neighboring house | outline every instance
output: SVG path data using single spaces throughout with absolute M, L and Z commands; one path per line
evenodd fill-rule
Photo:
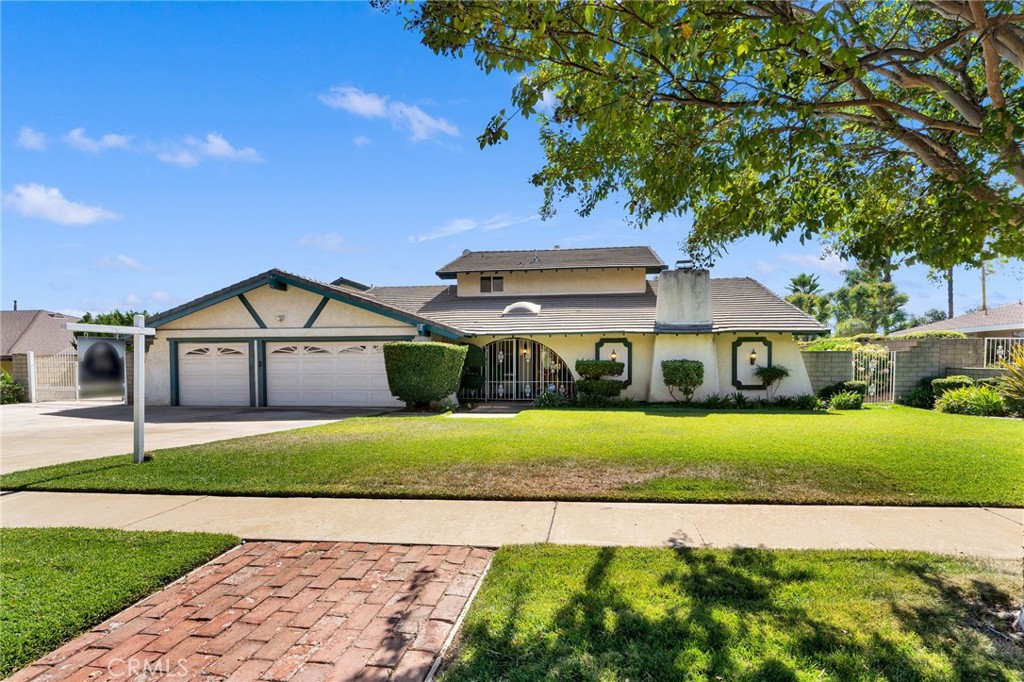
M 624 396 L 640 400 L 671 401 L 659 367 L 662 360 L 686 358 L 704 362 L 705 380 L 696 397 L 742 391 L 756 396 L 765 393 L 752 373 L 757 365 L 782 364 L 792 371 L 780 388 L 780 395 L 809 393 L 811 388 L 794 335 L 827 333 L 826 327 L 750 278 L 710 278 L 708 271 L 684 267 L 669 269 L 649 246 L 608 248 L 467 252 L 436 272 L 452 284 L 403 287 L 371 287 L 341 277 L 330 284 L 274 269 L 149 318 L 148 324 L 158 330 L 147 355 L 147 400 L 155 404 L 281 406 L 382 406 L 399 404 L 388 390 L 382 347 L 387 341 L 419 339 L 475 344 L 486 349 L 486 384 L 479 398 L 494 400 L 531 400 L 542 391 L 574 392 L 576 359 L 615 358 L 626 363 Z
M 0 366 L 5 372 L 12 373 L 12 355 L 34 352 L 37 356 L 54 355 L 72 347 L 75 341 L 73 332 L 63 329 L 61 325 L 67 322 L 75 322 L 79 318 L 64 315 L 60 313 L 42 310 L 0 310 Z
M 1011 337 L 1024 338 L 1024 302 L 1018 302 L 984 310 L 978 310 L 943 320 L 898 331 L 890 334 L 897 337 L 911 332 L 940 330 L 959 331 L 970 337 L 986 338 L 999 337 Z

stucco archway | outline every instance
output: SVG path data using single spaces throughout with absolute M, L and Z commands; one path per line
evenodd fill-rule
M 532 401 L 542 392 L 556 392 L 572 398 L 575 394 L 575 382 L 570 368 L 559 355 L 547 346 L 531 339 L 513 337 L 492 342 L 483 347 L 486 355 L 484 371 L 485 384 L 480 393 L 483 400 L 501 400 Z

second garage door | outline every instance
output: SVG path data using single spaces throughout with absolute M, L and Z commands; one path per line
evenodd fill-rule
M 379 343 L 364 343 L 319 342 L 315 343 L 267 343 L 267 403 L 271 406 L 394 406 L 402 404 L 389 392 L 384 361 L 383 346 Z

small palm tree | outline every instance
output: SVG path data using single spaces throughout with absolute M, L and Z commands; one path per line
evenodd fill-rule
M 791 294 L 801 294 L 818 295 L 821 291 L 817 275 L 805 273 L 801 273 L 791 279 L 788 288 Z

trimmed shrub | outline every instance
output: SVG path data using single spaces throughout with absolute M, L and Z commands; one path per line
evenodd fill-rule
M 24 402 L 26 398 L 26 391 L 24 386 L 14 381 L 8 372 L 0 371 L 0 404 L 12 404 Z
M 583 408 L 598 408 L 607 407 L 612 404 L 609 398 L 602 395 L 590 393 L 579 392 L 574 400 L 575 406 Z
M 470 344 L 466 345 L 467 351 L 464 367 L 467 370 L 478 370 L 484 368 L 486 361 L 486 354 L 483 348 L 479 346 Z
M 858 393 L 863 396 L 866 396 L 868 391 L 868 384 L 866 381 L 858 380 L 851 380 L 842 383 L 843 391 Z
M 385 362 L 389 388 L 392 394 L 413 408 L 424 407 L 448 397 L 458 389 L 468 347 L 451 344 L 428 342 L 391 342 L 384 345 Z
M 787 367 L 780 365 L 773 365 L 771 366 L 760 366 L 756 367 L 754 374 L 764 385 L 766 392 L 767 399 L 771 400 L 777 390 L 780 383 L 791 374 Z
M 558 392 L 542 392 L 533 400 L 533 407 L 541 409 L 550 409 L 565 408 L 573 406 L 573 401 L 563 394 Z
M 694 391 L 703 383 L 704 375 L 704 366 L 702 362 L 694 360 L 680 359 L 662 361 L 661 366 L 664 382 L 674 400 L 679 401 L 673 389 L 677 389 L 682 393 L 684 402 L 691 402 Z
M 963 375 L 953 375 L 932 380 L 931 384 L 932 390 L 936 400 L 937 400 L 947 391 L 959 388 L 973 386 L 975 382 L 971 377 Z
M 912 340 L 917 339 L 937 338 L 956 339 L 963 339 L 968 338 L 966 334 L 962 332 L 949 330 L 928 330 L 924 331 L 909 332 L 896 338 L 908 339 Z
M 803 394 L 788 398 L 788 406 L 790 409 L 810 411 L 825 409 L 825 403 L 819 398 L 812 394 Z
M 466 390 L 475 391 L 483 388 L 485 384 L 485 378 L 483 375 L 475 374 L 466 374 L 462 376 L 461 387 Z
M 848 351 L 857 350 L 880 353 L 886 352 L 886 349 L 881 345 L 870 343 L 857 341 L 856 338 L 866 337 L 875 338 L 877 335 L 861 335 L 861 337 L 830 337 L 822 338 L 809 342 L 800 342 L 799 345 L 802 351 Z
M 849 391 L 844 391 L 834 395 L 829 402 L 830 409 L 839 410 L 858 410 L 862 408 L 863 404 L 863 397 L 860 393 Z
M 1003 416 L 1006 412 L 1006 406 L 1003 397 L 994 389 L 988 386 L 973 385 L 949 389 L 942 393 L 935 401 L 935 407 L 938 411 L 948 413 L 981 416 Z
M 581 359 L 576 361 L 575 368 L 578 374 L 585 380 L 599 380 L 606 376 L 621 376 L 625 368 L 625 364 L 621 362 L 608 360 L 585 360 Z
M 608 398 L 616 397 L 622 391 L 622 382 L 619 380 L 605 379 L 583 379 L 576 382 L 576 386 L 579 393 L 583 394 Z

